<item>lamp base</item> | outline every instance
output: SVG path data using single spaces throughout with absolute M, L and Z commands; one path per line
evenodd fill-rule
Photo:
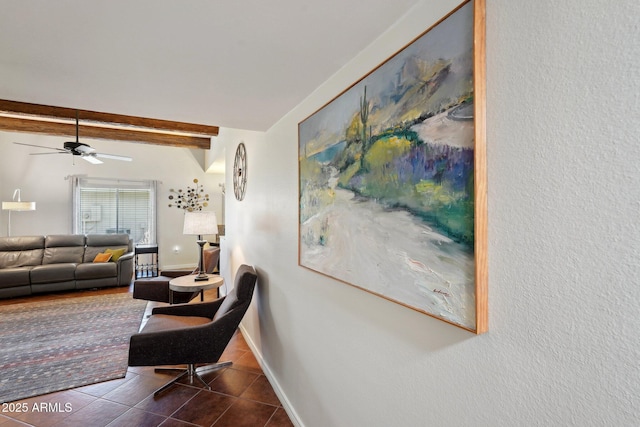
M 197 243 L 199 246 L 199 258 L 198 275 L 194 279 L 196 282 L 208 280 L 208 276 L 205 272 L 203 262 L 203 251 L 204 245 L 208 242 L 205 240 L 203 240 L 201 234 L 198 237 Z

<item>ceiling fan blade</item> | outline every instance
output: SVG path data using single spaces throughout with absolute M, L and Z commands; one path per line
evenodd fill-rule
M 133 160 L 131 157 L 108 154 L 102 153 L 95 153 L 96 158 L 97 157 L 104 158 L 115 160 L 127 161 L 131 161 Z
M 91 154 L 86 154 L 81 155 L 81 159 L 82 158 L 90 163 L 95 164 L 102 164 L 103 162 L 101 160 L 97 159 L 95 155 Z
M 12 142 L 15 144 L 20 145 L 46 149 L 55 150 L 61 153 L 67 153 L 70 152 L 64 149 L 53 147 L 42 146 L 31 144 L 16 142 Z M 41 153 L 39 154 L 43 154 L 45 153 Z
M 123 161 L 132 161 L 132 157 L 100 153 L 96 153 L 95 149 L 86 144 L 77 141 L 73 142 L 65 142 L 64 144 L 65 148 L 57 148 L 17 142 L 14 142 L 14 144 L 53 150 L 55 151 L 48 153 L 29 153 L 32 155 L 61 154 L 67 154 L 80 155 L 85 160 L 93 164 L 100 164 L 104 163 L 97 157 Z

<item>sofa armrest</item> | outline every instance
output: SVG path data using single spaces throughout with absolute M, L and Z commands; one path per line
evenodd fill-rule
M 126 253 L 125 253 L 119 258 L 117 262 L 123 262 L 129 260 L 133 260 L 134 254 L 134 252 L 128 252 Z
M 134 252 L 129 252 L 124 254 L 116 261 L 118 272 L 118 286 L 130 285 L 133 278 L 134 264 Z

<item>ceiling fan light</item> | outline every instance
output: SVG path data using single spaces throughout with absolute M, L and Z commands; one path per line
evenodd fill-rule
M 74 151 L 79 152 L 84 154 L 88 154 L 92 153 L 96 151 L 95 149 L 85 144 L 80 143 L 80 144 L 75 147 L 74 146 Z

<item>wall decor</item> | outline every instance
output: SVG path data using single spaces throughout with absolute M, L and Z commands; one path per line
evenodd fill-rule
M 234 159 L 233 176 L 234 193 L 237 200 L 241 202 L 244 198 L 246 190 L 247 178 L 246 167 L 247 169 L 247 160 L 246 149 L 244 143 L 240 143 L 237 148 Z
M 299 123 L 299 265 L 402 305 L 478 334 L 488 330 L 487 268 L 485 102 L 485 0 L 467 0 L 405 47 L 304 120 Z
M 179 190 L 170 189 L 170 194 L 168 197 L 170 201 L 168 207 L 176 207 L 190 212 L 193 211 L 201 211 L 203 207 L 207 207 L 209 200 L 209 194 L 204 193 L 204 189 L 203 185 L 199 183 L 198 179 L 193 179 L 194 187 L 188 186 L 186 190 L 178 189 Z

